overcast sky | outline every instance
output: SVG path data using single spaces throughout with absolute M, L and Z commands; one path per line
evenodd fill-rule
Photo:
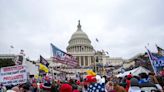
M 146 51 L 145 48 L 149 42 L 148 48 L 152 51 L 156 52 L 155 44 L 157 44 L 164 49 L 164 0 L 0 0 L 0 54 L 9 53 L 19 53 L 20 48 L 25 51 L 27 57 L 34 59 L 38 59 L 40 54 L 44 56 L 42 57 L 48 58 L 51 56 L 50 43 L 52 43 L 61 49 L 65 51 L 71 36 L 75 32 L 77 28 L 77 24 L 79 19 L 81 20 L 82 29 L 89 37 L 92 42 L 91 44 L 98 50 L 102 49 L 109 52 L 109 56 L 114 57 L 130 58 L 138 53 L 142 53 Z M 98 44 L 95 40 L 97 38 L 100 40 Z M 12 50 L 9 45 L 13 45 L 14 47 Z

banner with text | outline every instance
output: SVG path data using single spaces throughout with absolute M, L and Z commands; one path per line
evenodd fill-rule
M 161 75 L 160 72 L 164 71 L 164 56 L 161 56 L 151 53 L 150 50 L 147 49 L 148 55 L 149 55 L 149 59 L 155 74 L 157 75 Z
M 73 67 L 78 66 L 78 63 L 75 57 L 70 54 L 67 53 L 56 47 L 55 45 L 51 44 L 53 54 L 53 58 L 58 62 L 68 65 L 72 66 Z
M 27 70 L 25 66 L 19 65 L 17 66 L 4 67 L 0 69 L 0 83 L 2 83 L 4 85 L 12 85 L 10 84 L 14 85 L 23 83 L 27 82 Z

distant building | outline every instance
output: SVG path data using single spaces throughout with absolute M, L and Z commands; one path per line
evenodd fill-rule
M 78 68 L 74 69 L 68 69 L 67 65 L 61 64 L 62 63 L 53 62 L 54 60 L 52 58 L 48 59 L 46 59 L 50 64 L 51 69 L 55 67 L 55 68 L 59 68 L 65 71 L 75 73 L 80 72 L 84 72 L 88 69 L 87 68 L 97 68 L 98 71 L 98 67 L 101 67 L 101 72 L 103 66 L 121 66 L 125 60 L 120 57 L 110 57 L 106 55 L 104 51 L 96 51 L 93 46 L 92 47 L 91 41 L 87 35 L 82 29 L 82 27 L 79 20 L 77 27 L 77 30 L 73 33 L 69 41 L 68 40 L 68 45 L 66 49 L 68 53 L 76 57 L 78 63 L 80 67 L 86 68 L 85 69 Z M 55 72 L 56 72 L 56 70 L 52 70 Z
M 80 20 L 77 26 L 77 29 L 73 34 L 71 37 L 71 38 L 68 43 L 69 43 L 69 44 L 66 49 L 69 54 L 71 54 L 76 57 L 77 60 L 79 65 L 82 67 L 92 66 L 93 65 L 97 64 L 108 65 L 106 64 L 114 66 L 121 65 L 122 65 L 122 64 L 124 60 L 120 57 L 114 57 L 116 58 L 107 56 L 106 55 L 104 51 L 96 51 L 91 44 L 91 42 L 86 33 L 82 30 L 80 22 Z
M 17 57 L 17 55 L 13 54 L 0 54 L 0 59 L 12 59 L 14 61 Z

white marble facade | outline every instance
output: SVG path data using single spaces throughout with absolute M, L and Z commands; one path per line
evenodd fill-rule
M 70 55 L 71 54 L 76 57 L 77 60 L 80 66 L 89 66 L 94 63 L 95 59 L 94 61 L 94 56 L 95 54 L 93 46 L 92 47 L 91 42 L 86 33 L 82 31 L 80 21 L 79 22 L 77 26 L 77 29 L 75 33 L 72 34 L 74 35 L 72 35 L 70 40 L 69 41 L 69 45 L 67 47 L 67 51 Z
M 71 54 L 77 58 L 75 59 L 77 59 L 80 66 L 89 66 L 95 64 L 96 58 L 96 57 L 100 57 L 101 58 L 97 61 L 100 61 L 97 63 L 100 63 L 104 65 L 109 64 L 114 66 L 116 65 L 120 65 L 122 64 L 124 60 L 121 58 L 120 57 L 112 58 L 108 56 L 106 56 L 106 54 L 100 51 L 95 51 L 92 45 L 91 46 L 91 42 L 87 35 L 82 29 L 80 22 L 80 20 L 77 26 L 77 30 L 72 34 L 71 38 L 68 43 L 69 43 L 69 44 L 66 49 L 69 54 Z

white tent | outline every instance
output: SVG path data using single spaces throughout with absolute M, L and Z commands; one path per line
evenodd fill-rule
M 123 72 L 125 73 L 121 73 L 115 76 L 119 77 L 123 77 L 129 74 L 130 72 L 133 76 L 137 76 L 141 73 L 146 73 L 147 75 L 150 71 L 141 66 L 139 67 L 129 71 Z
M 37 66 L 31 62 L 27 61 L 22 65 L 25 65 L 27 67 L 27 71 L 31 74 L 29 75 L 38 75 L 39 73 L 38 66 Z

